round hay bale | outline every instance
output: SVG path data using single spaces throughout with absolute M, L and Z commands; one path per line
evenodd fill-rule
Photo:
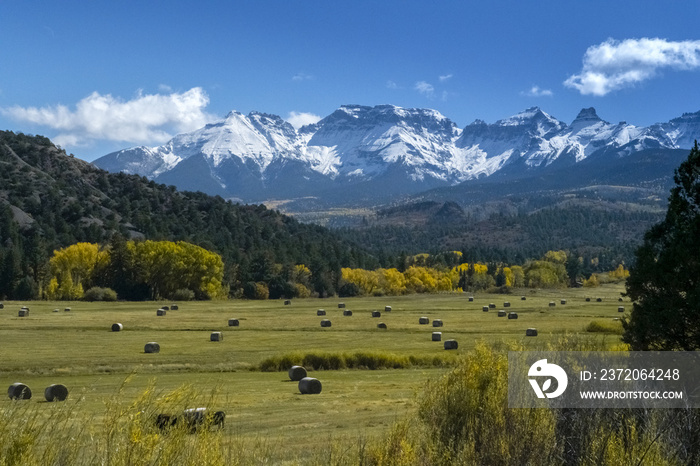
M 537 329 L 533 328 L 530 328 L 526 329 L 526 336 L 538 336 Z
M 556 305 L 556 303 L 552 301 L 553 302 L 549 302 L 549 307 L 555 307 Z
M 526 296 L 521 296 L 521 300 L 524 301 L 526 300 Z
M 503 305 L 503 307 L 510 307 L 511 303 L 510 305 L 510 302 L 504 302 Z
M 489 308 L 491 309 L 495 309 L 496 307 L 495 303 L 489 303 Z
M 9 386 L 8 389 L 7 394 L 8 392 L 8 398 L 9 396 L 12 400 L 13 396 L 14 390 L 16 386 L 22 385 L 24 385 L 18 382 L 19 383 L 14 383 Z
M 193 433 L 197 431 L 199 427 L 203 425 L 205 421 L 207 413 L 207 409 L 203 407 L 198 408 L 194 408 L 186 409 L 182 412 L 181 418 L 190 433 Z
M 166 310 L 162 309 L 158 309 L 157 312 L 157 316 L 165 316 L 166 314 Z
M 597 297 L 596 302 L 602 302 L 602 298 L 598 298 Z
M 331 327 L 331 321 L 327 319 L 323 319 L 320 324 L 321 324 L 321 327 Z
M 55 309 L 51 312 L 58 313 L 59 311 L 59 309 Z
M 29 315 L 29 310 L 25 309 L 20 309 L 18 312 L 18 317 L 25 317 Z
M 561 299 L 560 302 L 563 306 L 564 305 L 567 303 L 566 299 Z
M 381 322 L 377 325 L 377 328 L 382 329 L 387 329 L 387 325 L 385 323 Z
M 219 429 L 223 429 L 224 428 L 225 420 L 226 415 L 224 411 L 216 411 L 213 415 L 211 422 L 211 426 Z
M 618 302 L 623 302 L 623 298 L 621 297 L 619 297 L 618 300 Z
M 458 343 L 456 340 L 452 339 L 450 340 L 446 340 L 444 343 L 444 349 L 447 350 L 454 350 L 458 349 Z
M 64 312 L 71 312 L 71 308 L 69 307 L 68 307 L 64 309 Z
M 214 332 L 212 332 L 210 336 L 210 341 L 214 342 L 218 342 L 223 340 L 223 337 L 222 332 L 218 331 Z
M 618 312 L 624 312 L 625 310 L 624 306 L 619 306 L 618 308 Z
M 343 303 L 339 303 L 338 306 L 339 309 L 345 308 L 345 304 Z
M 489 306 L 483 306 L 482 309 L 483 312 L 488 312 L 489 310 Z
M 145 345 L 144 349 L 144 353 L 159 353 L 160 351 L 160 345 L 156 342 L 149 342 Z
M 468 301 L 471 302 L 475 301 L 474 300 L 474 298 L 475 297 L 472 296 L 468 297 Z
M 238 319 L 233 318 L 228 320 L 228 326 L 231 327 L 238 327 L 239 325 L 239 319 Z
M 169 429 L 175 426 L 177 422 L 178 416 L 161 413 L 156 416 L 155 423 L 156 427 L 162 431 Z
M 284 305 L 291 305 L 291 300 L 285 300 L 284 303 Z
M 123 330 L 123 325 L 120 323 L 114 323 L 113 325 L 112 323 L 111 330 L 113 332 L 118 332 L 122 330 Z
M 518 319 L 518 314 L 515 312 L 509 312 L 508 315 L 508 319 Z
M 442 332 L 432 332 L 432 341 L 441 341 L 442 337 Z
M 304 378 L 307 377 L 307 373 L 306 369 L 302 366 L 296 365 L 290 368 L 288 372 L 289 377 L 291 381 L 299 381 Z
M 502 317 L 506 316 L 506 311 L 504 310 L 499 310 L 498 313 L 498 317 Z
M 0 309 L 4 309 L 4 304 L 2 303 L 0 303 Z
M 326 315 L 326 311 L 322 309 L 318 309 L 317 312 L 317 316 L 324 316 Z
M 429 318 L 424 316 L 419 318 L 419 324 L 424 325 L 428 324 L 429 322 Z
M 57 401 L 63 401 L 67 398 L 68 394 L 68 388 L 61 384 L 52 384 L 46 388 L 44 393 L 46 401 L 50 402 Z
M 592 300 L 588 297 L 586 297 L 585 300 L 586 302 L 590 302 Z
M 391 312 L 392 310 L 392 306 L 385 306 L 385 312 Z
M 298 388 L 301 394 L 320 394 L 322 390 L 322 386 L 321 382 L 317 379 L 309 377 L 304 377 L 299 381 Z
M 22 383 L 13 383 L 8 389 L 8 395 L 10 399 L 15 400 L 27 400 L 31 399 L 32 395 L 31 389 L 26 385 Z
M 162 309 L 167 311 L 171 309 L 170 308 L 169 306 L 163 306 Z
M 375 318 L 381 317 L 381 312 L 377 310 L 373 310 L 371 313 L 371 315 L 374 319 Z
M 170 307 L 170 310 L 177 310 L 179 309 L 178 305 L 174 304 L 173 303 Z
M 343 312 L 343 316 L 351 316 L 353 315 L 351 310 L 344 310 Z
M 432 326 L 435 327 L 443 327 L 443 321 L 440 319 L 435 319 L 434 321 L 433 319 Z

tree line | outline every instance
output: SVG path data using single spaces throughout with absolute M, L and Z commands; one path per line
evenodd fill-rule
M 568 270 L 578 271 L 578 266 L 566 266 L 571 262 L 578 265 L 584 258 L 572 256 L 565 251 L 547 251 L 541 259 L 527 261 L 523 266 L 498 263 L 470 263 L 461 261 L 462 253 L 458 251 L 451 251 L 434 258 L 428 254 L 420 254 L 406 259 L 404 263 L 409 265 L 401 269 L 395 268 L 381 268 L 374 270 L 343 268 L 339 295 L 344 296 L 399 295 L 404 294 L 449 291 L 503 291 L 509 288 L 559 288 L 582 285 L 595 286 L 599 285 L 598 279 L 580 282 L 570 277 Z M 622 263 L 614 270 L 600 275 L 605 277 L 599 280 L 607 282 L 624 280 L 629 274 Z

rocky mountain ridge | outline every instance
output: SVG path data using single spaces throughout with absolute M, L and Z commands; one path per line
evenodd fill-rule
M 666 123 L 641 128 L 624 122 L 612 124 L 601 119 L 593 108 L 583 109 L 571 124 L 567 124 L 534 107 L 491 124 L 478 120 L 462 129 L 435 110 L 407 108 L 385 105 L 374 106 L 344 105 L 315 124 L 296 129 L 278 116 L 255 112 L 246 115 L 233 111 L 222 120 L 190 133 L 181 134 L 159 147 L 137 147 L 108 154 L 93 163 L 99 167 L 114 172 L 136 173 L 181 189 L 196 190 L 249 201 L 320 196 L 341 190 L 345 199 L 373 196 L 378 200 L 461 183 L 498 174 L 519 177 L 537 175 L 554 166 L 575 168 L 578 163 L 593 157 L 625 157 L 644 150 L 689 148 L 700 135 L 700 112 L 685 114 Z

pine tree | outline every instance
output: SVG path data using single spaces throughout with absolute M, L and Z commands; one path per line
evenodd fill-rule
M 688 157 L 675 172 L 674 180 L 676 185 L 671 191 L 667 213 L 664 220 L 646 232 L 642 246 L 636 251 L 636 261 L 627 280 L 627 294 L 634 303 L 630 318 L 623 320 L 624 332 L 623 341 L 629 343 L 634 350 L 683 350 L 692 351 L 700 349 L 700 150 L 696 142 Z

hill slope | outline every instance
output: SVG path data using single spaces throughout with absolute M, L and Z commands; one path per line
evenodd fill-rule
M 165 239 L 189 241 L 221 254 L 227 267 L 227 280 L 234 290 L 246 283 L 285 275 L 281 270 L 303 263 L 309 265 L 319 282 L 312 284 L 321 292 L 332 290 L 337 281 L 337 272 L 341 266 L 372 265 L 372 259 L 367 254 L 321 227 L 303 224 L 260 205 L 238 205 L 202 193 L 183 192 L 136 175 L 111 174 L 81 160 L 65 154 L 44 137 L 0 132 L 0 297 L 28 298 L 34 296 L 45 278 L 47 259 L 53 250 L 81 241 L 105 243 L 117 233 L 129 238 Z

